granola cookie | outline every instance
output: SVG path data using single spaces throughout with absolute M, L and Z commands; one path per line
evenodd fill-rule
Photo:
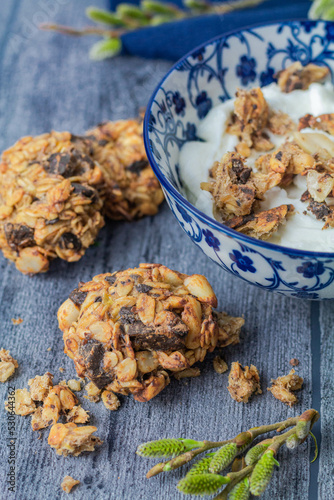
M 47 271 L 51 259 L 58 257 L 70 262 L 79 260 L 84 254 L 87 248 L 94 242 L 99 230 L 105 224 L 101 213 L 103 202 L 97 188 L 102 182 L 103 177 L 100 167 L 90 158 L 91 142 L 86 138 L 74 136 L 68 132 L 53 132 L 35 137 L 24 137 L 3 153 L 0 165 L 0 247 L 5 257 L 15 262 L 17 269 L 27 275 Z
M 93 157 L 100 165 L 104 175 L 104 194 L 106 199 L 105 208 L 106 214 L 112 219 L 121 219 L 132 220 L 143 216 L 156 214 L 159 206 L 163 200 L 163 194 L 159 184 L 148 162 L 145 152 L 142 134 L 142 120 L 122 120 L 114 122 L 106 122 L 89 131 L 88 136 L 93 141 Z
M 213 351 L 216 347 L 237 343 L 240 329 L 244 322 L 243 318 L 233 318 L 224 313 L 217 313 L 212 309 L 217 306 L 217 299 L 205 276 L 195 274 L 190 276 L 171 270 L 161 264 L 142 264 L 137 268 L 95 276 L 92 281 L 80 284 L 58 310 L 58 321 L 64 337 L 65 352 L 74 362 L 79 377 L 87 377 L 93 382 L 96 388 L 124 394 L 132 393 L 137 401 L 148 401 L 168 385 L 170 374 L 174 374 L 187 370 L 197 361 L 203 361 L 207 352 Z

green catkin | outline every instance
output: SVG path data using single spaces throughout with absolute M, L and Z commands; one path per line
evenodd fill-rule
M 249 500 L 250 496 L 250 489 L 249 480 L 250 479 L 246 478 L 245 479 L 236 485 L 230 492 L 228 496 L 228 500 Z
M 212 460 L 212 456 L 208 456 L 210 457 L 205 457 L 203 458 L 193 465 L 187 474 L 187 476 L 192 475 L 209 473 L 209 470 L 210 464 Z
M 140 456 L 145 457 L 153 457 L 157 458 L 162 457 L 175 457 L 183 453 L 199 447 L 203 445 L 203 442 L 196 441 L 191 439 L 181 439 L 172 438 L 168 439 L 163 439 L 144 443 L 139 446 L 136 453 Z
M 217 473 L 221 471 L 231 464 L 233 460 L 239 452 L 238 446 L 234 443 L 229 443 L 220 448 L 215 454 L 212 459 L 209 469 L 209 473 Z
M 299 439 L 305 439 L 308 435 L 310 431 L 311 426 L 311 422 L 309 421 L 304 421 L 302 420 L 298 422 L 296 426 L 296 434 Z
M 153 441 L 148 442 L 140 445 L 137 450 L 137 455 L 144 457 L 169 457 L 176 456 L 186 451 L 186 447 L 182 440 L 172 438 L 170 439 L 164 439 Z
M 271 450 L 269 450 L 264 453 L 255 466 L 250 479 L 250 492 L 255 496 L 260 496 L 264 492 L 270 481 L 274 470 L 275 465 L 280 465 L 274 457 L 274 452 Z
M 247 453 L 245 457 L 245 462 L 247 466 L 255 464 L 263 453 L 264 453 L 269 446 L 270 443 L 264 444 L 259 443 L 250 449 Z
M 289 437 L 286 441 L 286 447 L 289 449 L 295 449 L 300 443 L 300 439 L 296 436 L 298 435 L 294 434 L 290 436 Z
M 178 483 L 177 487 L 183 494 L 202 495 L 206 494 L 209 495 L 213 494 L 219 490 L 221 486 L 230 482 L 230 478 L 215 474 L 197 474 L 195 475 L 188 475 L 184 478 Z

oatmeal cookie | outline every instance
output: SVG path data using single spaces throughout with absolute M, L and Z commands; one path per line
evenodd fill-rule
M 216 347 L 237 343 L 240 329 L 244 322 L 243 318 L 233 318 L 223 313 L 215 313 L 212 308 L 217 306 L 217 299 L 210 285 L 204 276 L 196 275 L 189 276 L 169 269 L 165 266 L 157 264 L 142 264 L 137 268 L 98 275 L 87 283 L 80 283 L 60 308 L 58 312 L 59 326 L 64 335 L 65 353 L 74 361 L 78 376 L 89 378 L 97 390 L 97 398 L 101 389 L 124 394 L 132 393 L 137 401 L 148 401 L 159 393 L 169 382 L 169 376 L 187 369 L 198 361 L 203 361 L 204 357 Z M 107 397 L 102 392 L 102 399 Z
M 146 157 L 142 134 L 142 120 L 122 120 L 114 122 L 106 122 L 87 132 L 88 136 L 93 142 L 93 158 L 100 164 L 104 177 L 104 184 L 103 193 L 106 199 L 105 206 L 106 213 L 110 218 L 132 220 L 143 216 L 156 214 L 159 206 L 163 200 L 163 195 L 160 185 L 153 172 Z
M 13 146 L 3 153 L 0 165 L 0 247 L 5 257 L 15 262 L 17 269 L 25 274 L 32 274 L 47 271 L 50 260 L 56 257 L 72 262 L 81 258 L 89 246 L 94 243 L 99 230 L 105 224 L 101 213 L 103 202 L 97 190 L 103 179 L 101 168 L 91 158 L 92 147 L 90 139 L 74 136 L 68 132 L 52 132 L 35 137 L 28 136 L 21 139 Z

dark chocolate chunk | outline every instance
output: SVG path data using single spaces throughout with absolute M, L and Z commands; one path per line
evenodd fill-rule
M 79 354 L 83 359 L 83 365 L 85 366 L 86 370 L 87 377 L 94 382 L 95 385 L 100 389 L 104 388 L 107 385 L 112 381 L 112 377 L 105 372 L 103 368 L 103 361 L 105 350 L 102 343 L 93 340 L 89 340 L 86 344 L 79 347 Z
M 136 290 L 140 293 L 148 293 L 152 288 L 151 286 L 143 284 L 139 284 L 135 286 Z
M 66 178 L 77 176 L 84 174 L 88 170 L 94 168 L 94 163 L 90 157 L 86 155 L 81 154 L 77 151 L 73 151 L 69 153 L 54 153 L 50 155 L 48 159 L 44 162 L 43 167 L 46 172 L 52 174 L 60 175 Z
M 328 216 L 333 211 L 324 202 L 320 203 L 313 200 L 309 203 L 308 209 L 315 215 L 316 219 L 321 219 L 325 220 L 326 216 Z
M 57 218 L 49 220 L 47 220 L 45 221 L 45 225 L 52 225 L 57 223 L 58 221 L 59 223 L 59 219 L 57 216 Z
M 137 320 L 135 313 L 132 312 L 132 308 L 130 307 L 122 307 L 120 310 L 120 322 L 123 324 L 132 324 L 136 322 Z
M 17 224 L 7 223 L 4 227 L 5 234 L 8 244 L 13 250 L 18 251 L 19 249 L 35 245 L 34 236 L 34 230 L 31 228 L 23 224 Z
M 135 350 L 176 350 L 184 348 L 185 344 L 185 338 L 188 332 L 187 326 L 180 320 L 175 326 L 170 328 L 156 327 L 156 328 L 144 325 L 140 320 L 124 326 L 126 332 L 130 337 L 131 342 Z
M 100 296 L 98 297 L 96 297 L 94 301 L 95 303 L 100 302 L 102 302 L 102 297 Z
M 78 306 L 82 305 L 88 293 L 89 292 L 82 292 L 77 288 L 78 289 L 74 289 L 70 294 L 69 297 L 72 301 L 72 302 Z
M 73 191 L 75 194 L 79 194 L 85 197 L 90 199 L 93 203 L 97 201 L 97 199 L 98 199 L 96 190 L 86 185 L 85 185 L 78 183 L 74 182 L 72 183 Z
M 82 247 L 82 246 L 81 242 L 77 236 L 70 232 L 67 232 L 62 234 L 61 238 L 59 240 L 59 246 L 62 248 L 68 249 L 72 249 L 75 251 L 80 251 Z
M 126 167 L 126 170 L 139 175 L 142 170 L 146 168 L 149 164 L 147 160 L 139 160 L 141 161 L 136 161 Z
M 117 278 L 114 274 L 113 276 L 107 276 L 104 278 L 108 283 L 112 285 L 113 284 L 114 284 Z

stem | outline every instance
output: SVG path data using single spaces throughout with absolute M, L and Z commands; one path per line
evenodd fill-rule
M 66 26 L 55 24 L 50 24 L 44 23 L 39 26 L 40 29 L 48 31 L 55 31 L 59 33 L 71 36 L 79 36 L 77 37 L 88 35 L 100 35 L 104 37 L 108 37 L 112 38 L 119 37 L 128 32 L 133 30 L 126 28 L 122 28 L 110 30 L 103 28 L 92 27 L 88 27 L 80 29 L 76 29 Z
M 214 498 L 214 500 L 227 500 L 228 494 L 234 487 L 234 486 L 246 477 L 251 474 L 255 466 L 255 464 L 246 467 L 240 471 L 238 472 L 232 473 L 228 473 L 227 475 L 231 480 L 231 482 L 225 487 L 223 491 Z
M 48 31 L 54 31 L 71 36 L 99 35 L 106 37 L 117 38 L 127 33 L 149 27 L 150 26 L 149 22 L 153 20 L 155 15 L 147 14 L 149 18 L 147 24 L 140 26 L 139 21 L 133 22 L 129 19 L 126 20 L 127 26 L 123 28 L 108 29 L 90 26 L 80 29 L 76 29 L 68 26 L 44 23 L 39 26 L 40 29 Z M 189 11 L 178 9 L 176 6 L 174 16 L 171 11 L 171 16 L 168 22 L 191 18 L 199 17 L 205 15 L 218 14 L 222 15 L 233 11 L 245 8 L 253 7 L 263 2 L 265 0 L 235 0 L 230 3 L 216 4 L 208 4 L 208 9 L 204 12 L 198 12 L 195 10 L 187 10 Z

